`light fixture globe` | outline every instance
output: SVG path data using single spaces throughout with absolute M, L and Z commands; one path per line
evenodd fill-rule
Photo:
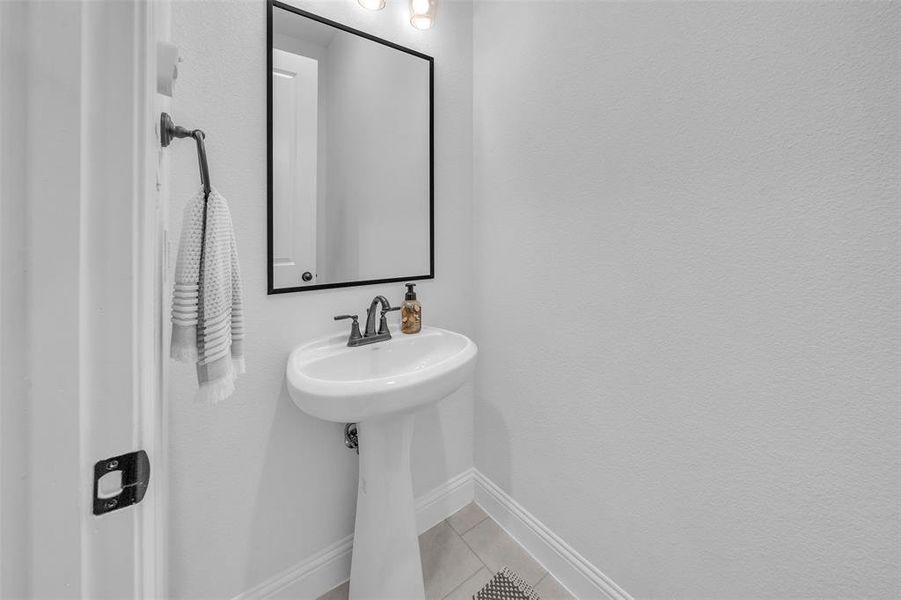
M 369 10 L 380 10 L 384 8 L 386 4 L 386 0 L 358 0 L 359 5 Z
M 426 30 L 431 28 L 434 24 L 437 11 L 437 0 L 410 0 L 410 22 L 413 27 L 420 30 Z

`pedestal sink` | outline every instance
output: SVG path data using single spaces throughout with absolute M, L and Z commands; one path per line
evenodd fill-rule
M 341 423 L 357 422 L 360 462 L 356 519 L 350 585 L 350 599 L 372 598 L 399 600 L 424 598 L 424 593 L 410 471 L 410 446 L 413 428 L 413 413 L 417 408 L 440 400 L 461 386 L 474 369 L 477 346 L 464 335 L 433 327 L 424 327 L 418 335 L 397 334 L 392 339 L 365 346 L 347 347 L 347 336 L 321 338 L 296 348 L 288 357 L 287 378 L 290 395 L 300 409 L 318 418 Z

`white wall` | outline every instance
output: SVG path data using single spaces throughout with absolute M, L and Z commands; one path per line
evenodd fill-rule
M 27 386 L 25 378 L 27 344 L 24 318 L 26 304 L 25 253 L 25 236 L 26 218 L 23 141 L 25 137 L 25 35 L 24 26 L 27 12 L 24 2 L 1 2 L 0 7 L 0 492 L 0 597 L 9 598 L 25 597 L 30 572 L 28 566 L 26 477 L 28 468 Z
M 478 2 L 475 9 L 474 131 L 477 338 L 481 348 L 475 418 L 476 466 L 636 598 L 897 598 L 901 592 L 899 538 L 899 160 L 900 6 L 888 3 Z
M 171 590 L 174 597 L 228 597 L 249 588 L 349 534 L 353 526 L 357 457 L 343 447 L 342 427 L 305 416 L 290 402 L 284 382 L 285 360 L 292 347 L 311 337 L 347 329 L 346 323 L 333 323 L 333 314 L 364 310 L 374 294 L 384 294 L 395 303 L 403 298 L 401 284 L 266 296 L 266 173 L 265 2 L 196 2 L 175 0 L 172 7 L 172 37 L 184 57 L 171 108 L 176 123 L 205 129 L 213 185 L 230 200 L 245 286 L 247 374 L 239 380 L 236 395 L 215 408 L 195 404 L 191 396 L 196 387 L 193 367 L 173 363 L 169 393 L 170 499 L 171 522 L 169 535 Z M 471 291 L 471 130 L 472 64 L 471 3 L 444 3 L 439 27 L 427 33 L 416 32 L 404 21 L 405 3 L 393 1 L 385 11 L 369 13 L 353 2 L 299 2 L 297 6 L 436 56 L 436 280 L 419 285 L 426 322 L 471 334 L 469 295 Z M 417 417 L 413 454 L 414 490 L 420 495 L 472 465 L 472 391 L 467 388 Z M 171 145 L 172 196 L 170 239 L 177 239 L 182 203 L 198 186 L 195 150 L 188 141 Z

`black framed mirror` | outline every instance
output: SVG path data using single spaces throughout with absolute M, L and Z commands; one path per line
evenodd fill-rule
M 268 209 L 267 261 L 269 294 L 434 278 L 434 58 L 275 0 L 269 0 L 267 37 Z

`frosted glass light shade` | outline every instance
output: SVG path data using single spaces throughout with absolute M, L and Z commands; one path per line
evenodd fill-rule
M 434 24 L 437 12 L 437 4 L 438 0 L 410 0 L 410 21 L 412 26 L 421 30 L 426 30 L 432 27 Z
M 384 8 L 386 4 L 386 0 L 358 0 L 358 3 L 363 7 L 370 10 L 380 10 Z

